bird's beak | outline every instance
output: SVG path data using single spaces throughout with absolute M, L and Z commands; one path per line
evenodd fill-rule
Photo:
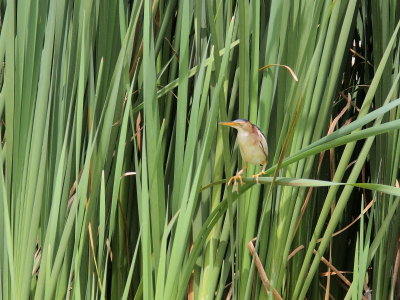
M 233 127 L 237 126 L 237 123 L 233 122 L 219 122 L 219 125 L 221 125 Z

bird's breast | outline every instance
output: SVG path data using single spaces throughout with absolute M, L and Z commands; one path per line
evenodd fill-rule
M 260 145 L 260 142 L 257 136 L 252 135 L 245 132 L 239 132 L 237 137 L 242 157 L 244 161 L 253 164 L 263 164 L 266 160 L 266 156 L 263 150 Z

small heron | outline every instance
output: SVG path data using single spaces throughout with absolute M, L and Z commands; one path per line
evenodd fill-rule
M 247 120 L 243 119 L 239 119 L 229 122 L 221 122 L 218 124 L 232 127 L 238 130 L 237 138 L 242 158 L 244 162 L 244 165 L 242 169 L 229 179 L 228 184 L 229 186 L 233 181 L 235 185 L 238 179 L 242 185 L 243 183 L 241 174 L 247 169 L 247 163 L 254 164 L 258 164 L 262 165 L 262 171 L 252 176 L 254 177 L 258 183 L 258 177 L 263 174 L 265 174 L 265 169 L 267 165 L 268 155 L 268 148 L 266 138 L 258 127 Z

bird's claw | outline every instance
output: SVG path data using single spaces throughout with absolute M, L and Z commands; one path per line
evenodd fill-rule
M 235 186 L 237 184 L 237 180 L 239 180 L 241 185 L 243 185 L 243 183 L 242 176 L 238 174 L 233 176 L 229 179 L 228 184 L 229 186 L 232 182 L 232 180 Z
M 255 178 L 257 183 L 259 183 L 259 176 L 266 174 L 265 173 L 265 171 L 262 171 L 260 172 L 251 176 L 254 178 Z
M 228 184 L 229 185 L 233 182 L 233 190 L 238 193 L 238 185 L 237 181 L 239 181 L 242 186 L 243 184 L 242 176 L 239 174 L 237 174 L 233 176 L 229 179 Z

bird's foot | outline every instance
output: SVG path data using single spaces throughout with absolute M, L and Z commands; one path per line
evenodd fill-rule
M 236 174 L 236 175 L 231 177 L 228 182 L 228 186 L 229 185 L 233 182 L 233 192 L 234 190 L 237 194 L 239 192 L 238 187 L 238 180 L 242 186 L 243 184 L 242 178 L 241 174 Z
M 257 183 L 259 183 L 259 176 L 266 174 L 266 172 L 264 171 L 262 171 L 260 172 L 251 176 L 254 178 L 255 178 Z
M 242 176 L 239 174 L 237 174 L 233 176 L 229 179 L 228 184 L 229 186 L 233 181 L 233 183 L 236 187 L 237 183 L 238 179 L 241 185 L 243 184 Z

